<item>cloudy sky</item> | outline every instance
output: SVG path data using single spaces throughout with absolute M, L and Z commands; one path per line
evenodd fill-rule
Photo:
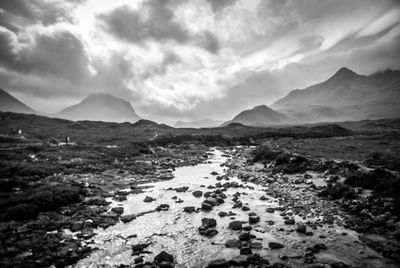
M 389 68 L 400 69 L 400 0 L 166 0 L 0 0 L 0 86 L 35 109 L 47 113 L 56 112 L 69 105 L 74 104 L 92 93 L 105 92 L 130 101 L 139 115 L 146 118 L 169 123 L 179 120 L 188 120 L 210 117 L 216 119 L 229 119 L 241 110 L 262 104 L 270 104 L 294 89 L 303 88 L 328 78 L 343 65 L 361 74 L 368 74 Z

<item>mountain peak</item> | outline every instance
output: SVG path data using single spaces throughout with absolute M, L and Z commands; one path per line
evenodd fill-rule
M 265 105 L 260 105 L 251 109 L 243 111 L 236 116 L 230 121 L 225 123 L 224 125 L 231 123 L 238 123 L 246 125 L 255 126 L 259 126 L 275 124 L 279 124 L 283 123 L 289 119 L 285 115 L 274 110 Z
M 5 112 L 23 113 L 30 114 L 36 114 L 37 112 L 10 94 L 6 91 L 0 88 L 0 111 Z
M 129 102 L 125 100 L 121 99 L 109 94 L 103 93 L 97 93 L 88 96 L 83 100 L 79 103 L 66 108 L 60 112 L 54 115 L 55 116 L 75 121 L 80 120 L 102 121 L 111 122 L 135 122 L 140 119 Z
M 343 67 L 341 68 L 337 71 L 333 77 L 346 77 L 357 76 L 358 74 L 346 67 Z

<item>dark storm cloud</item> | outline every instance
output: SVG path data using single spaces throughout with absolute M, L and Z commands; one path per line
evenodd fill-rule
M 61 20 L 71 21 L 70 13 L 71 8 L 79 4 L 84 3 L 84 0 L 73 0 L 66 2 L 56 2 L 40 0 L 31 1 L 19 0 L 0 0 L 0 9 L 4 11 L 0 15 L 0 25 L 12 31 L 16 32 L 24 26 L 39 22 L 44 25 L 49 25 Z
M 69 80 L 78 82 L 89 73 L 88 68 L 88 60 L 85 53 L 84 48 L 80 40 L 74 35 L 67 31 L 61 31 L 50 34 L 35 36 L 34 44 L 31 48 L 18 43 L 17 38 L 10 32 L 0 32 L 0 44 L 1 52 L 0 65 L 17 72 L 31 74 L 58 76 Z
M 169 1 L 161 1 L 151 0 L 145 2 L 143 8 L 148 11 L 148 17 L 144 19 L 143 10 L 133 10 L 127 6 L 120 7 L 106 14 L 99 15 L 98 18 L 104 22 L 103 26 L 108 32 L 121 39 L 136 43 L 140 43 L 148 39 L 159 40 L 157 41 L 173 40 L 180 42 L 186 42 L 189 37 L 189 33 L 173 20 L 174 16 L 173 12 L 169 6 Z
M 175 16 L 169 1 L 149 0 L 145 2 L 140 10 L 134 10 L 127 6 L 123 6 L 115 9 L 108 13 L 98 15 L 101 26 L 109 33 L 122 40 L 143 45 L 145 41 L 149 40 L 160 41 L 160 42 L 172 40 L 182 44 L 193 43 L 198 45 L 211 53 L 218 54 L 220 46 L 218 39 L 214 34 L 209 31 L 205 31 L 195 34 L 190 33 L 187 29 L 174 20 Z
M 236 0 L 208 0 L 206 1 L 210 3 L 213 10 L 213 12 L 217 12 L 221 11 L 225 8 L 231 5 L 233 5 L 238 1 Z

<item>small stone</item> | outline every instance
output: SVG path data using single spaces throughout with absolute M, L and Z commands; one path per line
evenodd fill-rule
M 244 232 L 240 234 L 239 235 L 238 237 L 240 241 L 249 241 L 251 237 L 250 238 L 250 233 L 246 232 Z
M 275 209 L 273 208 L 268 208 L 267 207 L 266 212 L 270 213 L 274 213 Z
M 240 230 L 242 227 L 242 222 L 240 221 L 233 221 L 229 224 L 229 228 L 233 230 Z
M 111 209 L 111 211 L 119 215 L 123 214 L 124 210 L 124 208 L 122 207 L 115 207 Z
M 225 246 L 228 248 L 239 248 L 241 245 L 241 241 L 237 239 L 230 239 L 226 241 Z
M 262 243 L 260 242 L 251 242 L 250 245 L 251 248 L 254 249 L 262 249 L 263 247 Z
M 251 255 L 252 253 L 252 251 L 250 247 L 248 246 L 240 248 L 240 254 L 243 255 Z
M 218 216 L 221 217 L 225 217 L 229 214 L 226 212 L 222 211 L 218 213 Z
M 202 221 L 202 225 L 208 228 L 213 227 L 215 227 L 217 224 L 216 220 L 212 218 L 204 218 L 200 221 Z
M 126 223 L 127 223 L 137 218 L 136 217 L 135 215 L 125 215 L 120 217 L 121 222 Z
M 251 209 L 247 206 L 243 206 L 241 209 L 244 211 L 248 211 Z
M 249 223 L 252 224 L 258 223 L 260 221 L 260 217 L 256 215 L 250 215 L 249 218 Z
M 142 201 L 147 203 L 155 201 L 155 199 L 149 196 L 146 196 L 144 200 Z
M 203 192 L 198 190 L 199 191 L 196 191 L 192 192 L 192 195 L 197 198 L 201 197 L 203 194 Z
M 278 249 L 286 247 L 282 244 L 277 242 L 269 242 L 268 244 L 269 248 L 274 249 Z
M 214 260 L 209 263 L 207 267 L 210 268 L 227 268 L 228 266 L 228 262 L 224 259 L 216 259 L 218 260 Z
M 306 226 L 304 225 L 299 225 L 298 227 L 297 225 L 296 231 L 299 233 L 305 234 L 307 230 Z
M 193 206 L 187 206 L 189 207 L 184 207 L 184 212 L 188 213 L 192 213 L 195 212 L 195 207 Z
M 155 255 L 154 262 L 156 263 L 167 262 L 171 262 L 171 264 L 174 260 L 174 257 L 166 252 L 164 251 L 160 252 L 156 257 Z

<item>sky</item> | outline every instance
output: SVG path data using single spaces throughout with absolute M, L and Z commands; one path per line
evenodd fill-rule
M 108 93 L 130 102 L 141 117 L 159 122 L 170 123 L 180 120 L 190 121 L 206 118 L 228 120 L 241 111 L 262 104 L 270 105 L 294 89 L 301 89 L 327 79 L 343 66 L 347 67 L 360 74 L 368 74 L 387 69 L 400 69 L 400 0 L 173 0 L 8 0 L 0 0 L 0 86 L 36 110 L 50 114 L 76 103 L 93 93 Z

